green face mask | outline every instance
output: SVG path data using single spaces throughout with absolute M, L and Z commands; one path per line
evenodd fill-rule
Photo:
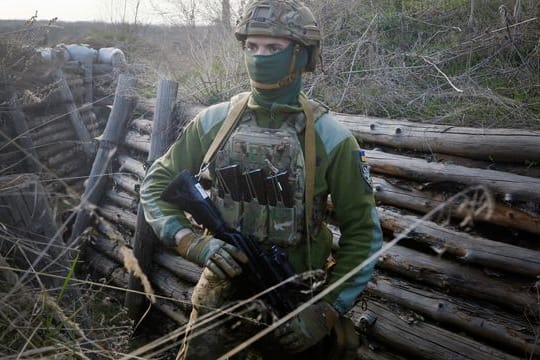
M 265 84 L 275 84 L 288 76 L 291 60 L 295 46 L 293 42 L 289 46 L 282 51 L 271 55 L 255 55 L 245 52 L 245 60 L 247 69 L 250 79 Z M 255 100 L 261 105 L 265 107 L 270 107 L 273 103 L 277 103 L 291 105 L 296 104 L 298 95 L 301 89 L 301 71 L 306 66 L 308 59 L 308 54 L 306 49 L 302 47 L 295 60 L 294 69 L 295 76 L 292 82 L 277 89 L 258 89 L 252 85 L 252 90 Z
M 247 52 L 245 54 L 246 67 L 250 78 L 255 81 L 268 84 L 275 83 L 287 76 L 294 47 L 295 46 L 291 43 L 287 48 L 277 53 L 270 55 L 254 55 Z

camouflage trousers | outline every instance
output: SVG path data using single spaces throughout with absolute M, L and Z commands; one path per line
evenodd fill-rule
M 192 310 L 186 336 L 179 358 L 190 360 L 214 360 L 232 349 L 264 328 L 267 315 L 264 305 L 260 304 L 249 304 L 229 312 L 228 308 L 235 304 L 236 289 L 229 280 L 220 280 L 209 270 L 205 268 L 192 294 Z M 231 359 L 277 359 L 281 360 L 298 359 L 298 357 L 288 353 L 283 350 L 272 335 L 267 335 L 248 348 L 231 357 Z M 227 316 L 214 316 L 221 313 Z

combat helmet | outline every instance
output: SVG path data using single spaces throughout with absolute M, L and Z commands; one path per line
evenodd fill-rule
M 241 17 L 238 21 L 236 26 L 235 33 L 236 38 L 240 41 L 245 41 L 247 36 L 256 35 L 270 36 L 287 38 L 307 48 L 309 53 L 309 59 L 304 71 L 314 71 L 317 61 L 320 56 L 321 33 L 315 18 L 309 8 L 299 1 L 289 0 L 251 0 L 246 6 Z

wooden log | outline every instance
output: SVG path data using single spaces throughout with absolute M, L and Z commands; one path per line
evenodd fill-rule
M 97 210 L 98 213 L 106 219 L 115 224 L 120 224 L 124 226 L 133 231 L 135 230 L 136 220 L 136 215 L 129 211 L 112 205 L 106 204 L 102 204 Z
M 540 252 L 467 234 L 446 228 L 430 221 L 424 221 L 420 222 L 418 217 L 407 215 L 403 215 L 387 209 L 377 208 L 383 228 L 398 233 L 418 223 L 408 236 L 417 242 L 427 244 L 433 249 L 436 254 L 448 253 L 459 258 L 463 262 L 481 265 L 512 273 L 534 277 L 540 275 Z
M 136 106 L 136 111 L 143 114 L 143 117 L 148 117 L 153 116 L 155 107 L 156 107 L 156 103 L 157 103 L 155 98 L 151 99 L 145 98 L 140 101 L 139 101 Z
M 147 163 L 151 163 L 165 153 L 166 149 L 170 142 L 170 136 L 172 125 L 172 119 L 174 112 L 178 86 L 176 82 L 168 80 L 161 80 L 158 85 L 157 103 L 154 113 L 154 118 L 152 126 L 151 141 L 148 147 L 148 152 Z M 152 259 L 155 245 L 158 241 L 156 235 L 146 222 L 143 209 L 141 204 L 139 204 L 137 215 L 137 220 L 136 231 L 132 242 L 134 250 L 134 254 L 144 272 L 147 273 L 151 270 Z M 139 296 L 134 296 L 134 293 L 128 293 L 125 301 L 130 317 L 137 320 L 143 315 L 146 302 L 146 298 Z M 128 287 L 132 290 L 139 290 L 143 287 L 137 277 L 131 276 Z
M 112 275 L 121 265 L 118 263 L 109 259 L 95 250 L 88 246 L 85 250 L 86 260 L 89 266 L 94 269 L 97 270 L 108 279 L 113 279 L 113 282 L 120 286 L 125 286 L 124 282 L 117 280 L 123 278 L 120 276 L 119 278 L 118 276 L 114 277 Z
M 47 137 L 68 130 L 74 135 L 74 134 L 70 124 L 64 121 L 54 121 L 44 125 L 40 125 L 39 127 L 35 127 L 31 129 L 31 137 L 37 139 Z
M 369 338 L 384 344 L 408 358 L 432 360 L 430 359 L 511 359 L 515 360 L 519 358 L 498 350 L 466 337 L 438 327 L 423 321 L 409 321 L 396 310 L 392 311 L 387 305 L 370 300 L 368 309 L 364 311 L 357 306 L 349 313 L 356 322 L 358 327 L 365 328 Z
M 512 174 L 492 170 L 472 169 L 461 166 L 436 163 L 429 163 L 422 159 L 414 158 L 393 154 L 386 153 L 379 151 L 366 151 L 368 161 L 374 172 L 394 176 L 411 179 L 418 181 L 453 182 L 471 186 L 476 185 L 484 185 L 499 194 L 505 195 L 507 194 L 515 198 L 527 201 L 536 200 L 540 200 L 540 179 Z
M 411 186 L 399 186 L 391 183 L 382 178 L 377 177 L 373 177 L 375 197 L 379 203 L 412 210 L 423 213 L 426 213 L 438 206 L 449 198 L 443 194 L 435 194 L 428 191 L 420 191 L 416 190 Z M 501 226 L 527 231 L 534 234 L 540 234 L 540 217 L 529 214 L 518 209 L 509 207 L 500 203 L 495 203 L 491 216 L 487 217 L 485 212 L 472 216 L 472 221 L 480 221 L 492 223 Z M 452 207 L 452 216 L 462 219 L 472 215 L 466 209 L 459 207 Z
M 40 147 L 46 145 L 60 143 L 64 141 L 69 141 L 73 139 L 75 135 L 72 129 L 66 129 L 61 131 L 51 134 L 47 136 L 39 137 L 33 137 L 33 142 L 35 147 Z M 77 143 L 82 146 L 79 141 Z
M 26 121 L 26 117 L 15 104 L 15 96 L 11 99 L 10 110 L 10 117 L 12 121 L 12 126 L 14 130 L 14 134 L 21 149 L 24 155 L 24 159 L 27 171 L 36 173 L 40 171 L 42 167 L 37 153 L 34 148 L 34 144 L 30 135 Z
M 190 310 L 191 307 L 192 285 L 181 281 L 168 271 L 156 266 L 155 265 L 150 273 L 150 278 L 153 284 L 155 284 L 162 294 L 177 305 L 186 310 Z
M 90 211 L 92 207 L 98 205 L 103 195 L 107 177 L 106 175 L 110 162 L 116 153 L 117 147 L 126 126 L 135 101 L 135 97 L 133 91 L 135 84 L 135 80 L 127 75 L 121 74 L 119 77 L 118 85 L 116 90 L 114 104 L 102 137 L 100 140 L 98 151 L 91 170 L 87 185 L 81 199 L 80 209 L 79 209 L 70 239 L 70 244 L 73 244 L 90 223 Z
M 431 289 L 425 290 L 418 287 L 413 284 L 379 275 L 375 277 L 375 281 L 368 284 L 367 291 L 371 296 L 375 296 L 400 305 L 440 323 L 466 333 L 483 340 L 502 350 L 511 352 L 515 355 L 534 354 L 540 354 L 540 346 L 534 343 L 534 337 L 524 331 L 530 327 L 525 318 L 513 317 L 495 311 L 482 306 L 479 306 Z
M 95 154 L 95 148 L 89 133 L 82 120 L 74 100 L 73 95 L 64 77 L 61 69 L 57 69 L 55 76 L 58 82 L 58 89 L 60 90 L 62 98 L 65 102 L 66 109 L 69 115 L 70 120 L 78 139 L 81 143 L 81 145 L 86 155 L 91 159 Z
M 86 323 L 87 318 L 84 304 L 80 301 L 81 297 L 77 287 L 73 286 L 68 286 L 64 289 L 63 284 L 68 275 L 74 261 L 69 252 L 65 251 L 66 246 L 62 239 L 62 229 L 57 227 L 48 199 L 47 194 L 38 177 L 32 174 L 19 174 L 0 178 L 0 216 L 3 228 L 8 229 L 11 236 L 2 236 L 0 240 L 0 247 L 3 253 L 9 253 L 11 258 L 15 258 L 19 268 L 25 270 L 18 283 L 13 289 L 23 284 L 30 275 L 36 278 L 38 284 L 43 284 L 54 294 L 58 295 L 62 288 L 65 294 L 62 300 L 62 306 L 71 313 L 81 311 L 80 320 Z M 59 277 L 50 277 L 45 274 L 53 274 Z
M 150 136 L 139 133 L 135 131 L 128 131 L 124 141 L 124 145 L 136 150 L 140 151 L 144 153 L 149 153 L 150 149 Z
M 189 283 L 194 284 L 198 281 L 202 272 L 202 268 L 194 263 L 190 262 L 175 254 L 168 251 L 160 250 L 162 251 L 155 251 L 153 258 L 154 262 L 160 265 L 164 268 L 168 270 L 180 279 Z
M 166 269 L 183 281 L 193 284 L 197 282 L 202 272 L 202 268 L 195 264 L 186 260 L 181 257 L 170 252 L 164 249 L 159 249 L 154 252 L 153 257 L 153 263 L 157 264 Z M 111 237 L 111 232 L 118 232 L 118 230 L 110 230 L 115 226 L 106 220 L 101 220 L 97 227 L 104 236 L 99 235 L 94 238 L 92 242 L 92 246 L 116 261 L 122 264 L 122 257 L 119 251 L 120 246 L 118 242 L 111 239 L 119 236 L 116 234 Z
M 117 160 L 120 166 L 120 171 L 127 171 L 132 173 L 139 177 L 139 179 L 144 178 L 145 174 L 144 164 L 143 163 L 128 156 L 128 155 L 121 154 L 117 156 Z
M 540 160 L 540 132 L 531 130 L 495 129 L 460 127 L 445 125 L 424 124 L 390 119 L 375 118 L 359 115 L 351 115 L 332 113 L 334 117 L 351 130 L 354 135 L 361 140 L 375 144 L 387 145 L 391 147 L 429 152 L 443 153 L 477 159 L 496 161 L 522 162 L 526 160 Z
M 86 168 L 78 167 L 68 174 L 61 176 L 59 180 L 61 180 L 63 184 L 61 185 L 81 185 L 87 180 L 88 176 L 88 169 Z
M 460 294 L 487 301 L 491 303 L 523 313 L 527 312 L 538 314 L 540 306 L 535 298 L 527 290 L 533 286 L 533 281 L 528 282 L 514 279 L 510 280 L 502 276 L 497 277 L 489 277 L 480 270 L 469 266 L 457 264 L 443 258 L 431 256 L 398 245 L 391 248 L 381 258 L 377 266 L 381 268 L 407 277 L 413 280 L 428 284 L 441 289 L 447 290 L 451 293 Z
M 434 153 L 432 155 L 433 161 L 459 165 L 471 168 L 476 168 L 494 170 L 513 173 L 514 174 L 533 177 L 540 177 L 540 167 L 534 166 L 534 162 L 525 161 L 523 162 L 516 161 L 515 163 L 486 161 L 466 158 L 445 154 Z
M 362 344 L 358 349 L 356 356 L 356 359 L 361 360 L 407 360 L 407 358 L 393 353 L 390 349 L 382 347 L 381 344 L 376 344 L 375 346 L 371 344 Z
M 89 266 L 96 271 L 107 278 L 112 280 L 112 283 L 117 286 L 126 289 L 129 276 L 128 272 L 121 266 L 117 263 L 107 258 L 107 257 L 92 249 L 88 249 L 87 257 L 89 260 Z M 183 312 L 177 307 L 158 298 L 156 302 L 153 306 L 167 316 L 181 325 L 187 324 L 187 319 Z M 185 303 L 182 307 L 186 308 Z
M 115 187 L 117 187 L 124 190 L 138 199 L 139 190 L 140 186 L 139 182 L 131 176 L 127 175 L 119 174 L 113 174 L 113 180 Z
M 142 118 L 137 118 L 139 119 L 135 119 L 131 122 L 131 126 L 141 133 L 143 134 L 150 135 L 152 131 L 152 122 L 153 121 Z
M 62 108 L 62 112 L 58 113 L 54 113 L 50 111 L 45 115 L 41 114 L 32 116 L 30 114 L 27 119 L 27 123 L 30 131 L 38 132 L 44 127 L 55 124 L 58 122 L 69 122 Z
M 63 141 L 59 142 L 50 144 L 45 144 L 41 146 L 35 146 L 36 150 L 38 154 L 41 159 L 46 159 L 55 156 L 55 155 L 71 149 L 79 151 L 83 151 L 78 144 L 71 141 Z
M 137 207 L 137 199 L 131 195 L 122 191 L 108 190 L 105 195 L 112 203 L 120 207 L 127 209 L 131 211 L 135 211 Z
M 47 158 L 47 164 L 52 167 L 56 167 L 60 166 L 65 163 L 69 162 L 70 160 L 75 159 L 79 162 L 79 165 L 83 165 L 80 159 L 82 155 L 79 148 L 69 148 L 65 150 Z

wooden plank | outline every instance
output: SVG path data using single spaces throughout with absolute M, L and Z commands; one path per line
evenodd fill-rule
M 170 142 L 170 135 L 172 131 L 172 120 L 175 108 L 178 88 L 178 83 L 170 80 L 161 80 L 158 85 L 157 103 L 155 108 L 152 126 L 151 140 L 148 149 L 147 163 L 150 164 L 159 157 L 164 154 Z M 134 254 L 144 272 L 148 273 L 151 269 L 151 267 L 155 244 L 157 244 L 158 240 L 154 232 L 146 222 L 143 209 L 141 204 L 138 205 L 136 229 L 132 243 Z M 128 307 L 130 317 L 137 320 L 142 316 L 147 303 L 146 298 L 131 293 L 126 296 L 126 306 Z M 130 290 L 139 290 L 143 288 L 140 282 L 136 277 L 132 276 L 129 283 Z M 124 165 L 128 166 L 127 160 Z M 136 168 L 134 164 L 131 168 Z
M 99 145 L 98 151 L 91 170 L 86 187 L 81 199 L 80 205 L 70 239 L 69 244 L 73 244 L 90 223 L 90 216 L 92 207 L 98 205 L 103 195 L 108 177 L 107 176 L 109 165 L 116 152 L 119 143 L 124 132 L 135 101 L 135 95 L 133 90 L 135 85 L 135 79 L 122 73 L 119 77 L 118 85 L 115 94 L 114 105 Z
M 95 155 L 95 148 L 91 137 L 82 120 L 69 86 L 64 77 L 62 69 L 57 69 L 55 76 L 58 83 L 58 88 L 64 101 L 71 123 L 76 134 L 86 155 L 90 158 Z

